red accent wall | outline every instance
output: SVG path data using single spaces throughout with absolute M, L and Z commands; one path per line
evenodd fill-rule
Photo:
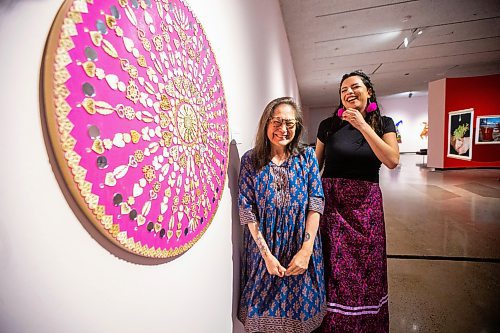
M 476 120 L 478 116 L 495 115 L 500 116 L 500 75 L 488 75 L 490 76 L 455 78 L 446 78 L 445 118 L 444 158 L 444 168 L 467 168 L 490 167 L 500 167 L 500 144 L 475 144 L 476 126 Z M 471 133 L 472 147 L 472 160 L 463 160 L 447 157 L 448 147 L 450 141 L 448 130 L 449 112 L 467 109 L 474 108 L 473 123 L 473 132 Z

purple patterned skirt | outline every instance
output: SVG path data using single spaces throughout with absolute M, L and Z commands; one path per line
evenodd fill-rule
M 325 209 L 320 223 L 325 265 L 325 274 L 327 298 L 327 312 L 321 328 L 321 332 L 368 332 L 372 333 L 389 331 L 386 242 L 382 198 L 382 194 L 378 183 L 356 180 L 337 178 L 324 178 L 322 182 L 325 195 Z

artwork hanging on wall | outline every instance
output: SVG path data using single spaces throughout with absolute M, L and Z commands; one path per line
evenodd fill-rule
M 402 143 L 402 141 L 399 127 L 403 122 L 403 120 L 399 120 L 399 121 L 395 123 L 396 131 L 396 138 L 398 143 Z
M 500 115 L 490 115 L 488 116 L 478 116 L 476 120 L 476 125 L 475 144 L 500 144 Z
M 449 112 L 448 131 L 448 151 L 447 156 L 453 158 L 468 160 L 471 160 L 472 156 L 472 143 L 471 135 L 473 132 L 473 117 L 474 111 L 472 108 L 458 111 Z
M 42 68 L 42 92 L 43 116 L 58 168 L 72 197 L 86 216 L 106 237 L 127 251 L 146 257 L 163 258 L 176 256 L 188 250 L 206 231 L 216 212 L 224 189 L 228 162 L 229 140 L 227 109 L 222 81 L 214 53 L 200 22 L 183 0 L 126 0 L 108 1 L 74 0 L 64 2 L 54 22 L 47 41 Z
M 421 123 L 423 124 L 422 129 L 422 130 L 420 134 L 420 138 L 423 139 L 428 137 L 428 122 L 426 121 Z

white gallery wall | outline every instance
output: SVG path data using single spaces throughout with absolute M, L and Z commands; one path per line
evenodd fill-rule
M 404 93 L 391 96 L 382 96 L 377 98 L 382 110 L 382 114 L 391 117 L 395 123 L 401 122 L 398 127 L 401 135 L 402 141 L 399 146 L 401 152 L 416 152 L 427 147 L 427 137 L 420 137 L 424 125 L 423 123 L 428 121 L 428 97 L 426 93 L 420 93 L 414 95 L 408 99 L 408 93 Z M 334 113 L 334 108 L 310 108 L 308 118 L 308 133 L 306 143 L 314 143 L 316 140 L 317 129 L 321 121 Z
M 231 145 L 228 179 L 216 216 L 204 236 L 186 253 L 169 262 L 151 265 L 125 260 L 114 255 L 98 242 L 76 217 L 66 201 L 53 173 L 44 142 L 39 109 L 39 73 L 44 45 L 49 29 L 62 1 L 56 0 L 19 0 L 0 2 L 0 37 L 2 41 L 0 56 L 0 98 L 2 102 L 0 128 L 3 139 L 0 144 L 0 276 L 0 332 L 18 333 L 161 332 L 177 333 L 192 332 L 240 332 L 241 326 L 235 321 L 241 229 L 235 209 L 235 188 L 240 156 L 252 145 L 259 117 L 267 102 L 275 97 L 286 95 L 298 97 L 297 87 L 278 0 L 186 0 L 204 28 L 218 61 L 228 103 L 229 123 L 233 138 L 238 144 Z
M 304 141 L 311 144 L 316 142 L 318 128 L 321 121 L 331 116 L 334 112 L 334 108 L 328 107 L 311 107 L 307 109 L 309 110 L 306 124 L 307 130 L 307 137 L 304 138 Z
M 423 94 L 413 95 L 410 99 L 407 92 L 395 95 L 382 97 L 378 98 L 382 108 L 382 114 L 391 117 L 394 121 L 396 125 L 399 121 L 398 129 L 401 136 L 401 143 L 399 144 L 400 152 L 416 152 L 422 149 L 427 149 L 428 145 L 428 138 L 425 136 L 420 136 L 424 127 L 424 122 L 428 122 L 428 94 Z

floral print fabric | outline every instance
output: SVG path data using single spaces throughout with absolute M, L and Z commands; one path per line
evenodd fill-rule
M 378 183 L 366 181 L 338 178 L 323 178 L 322 182 L 325 193 L 325 210 L 320 222 L 320 226 L 325 259 L 325 274 L 327 297 L 327 314 L 322 325 L 321 332 L 325 333 L 335 332 L 380 333 L 389 331 L 386 242 L 382 198 L 382 194 Z

